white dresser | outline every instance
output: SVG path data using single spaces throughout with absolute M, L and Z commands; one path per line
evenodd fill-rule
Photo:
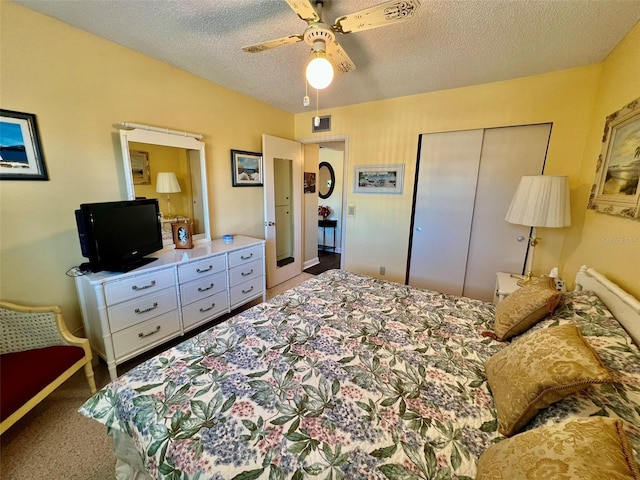
M 193 249 L 183 250 L 170 247 L 151 255 L 158 259 L 142 267 L 127 273 L 101 272 L 78 275 L 75 280 L 86 335 L 94 351 L 106 361 L 112 381 L 117 378 L 117 365 L 211 320 L 257 298 L 266 299 L 264 240 L 235 235 L 233 243 L 227 244 L 220 239 L 196 244 Z

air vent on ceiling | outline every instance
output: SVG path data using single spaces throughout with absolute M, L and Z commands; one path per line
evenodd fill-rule
M 331 130 L 331 118 L 332 117 L 329 115 L 319 117 L 320 121 L 316 126 L 315 117 L 311 118 L 312 124 L 312 132 L 316 133 L 317 132 L 326 132 Z

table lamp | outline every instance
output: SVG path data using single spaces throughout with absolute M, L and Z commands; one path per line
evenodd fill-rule
M 176 176 L 174 172 L 160 172 L 157 174 L 156 189 L 157 193 L 167 193 L 168 212 L 168 216 L 172 217 L 171 210 L 170 193 L 178 193 L 182 191 L 180 187 Z
M 570 212 L 570 197 L 567 176 L 554 176 L 540 175 L 538 176 L 523 176 L 521 179 L 507 212 L 505 219 L 508 223 L 523 225 L 531 227 L 531 236 L 527 239 L 531 248 L 531 253 L 527 258 L 526 276 L 517 283 L 522 286 L 531 280 L 535 247 L 539 242 L 540 238 L 536 236 L 536 227 L 562 228 L 571 225 Z M 524 241 L 527 237 L 519 236 L 518 241 Z

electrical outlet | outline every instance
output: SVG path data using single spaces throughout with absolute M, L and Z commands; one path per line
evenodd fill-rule
M 379 271 L 380 275 L 385 275 L 386 271 L 386 267 L 384 266 L 380 266 Z
M 350 217 L 355 217 L 356 213 L 355 214 L 356 209 L 355 205 L 348 205 L 347 215 Z

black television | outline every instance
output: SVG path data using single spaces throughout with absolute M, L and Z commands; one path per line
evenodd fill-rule
M 82 255 L 89 260 L 88 264 L 83 264 L 81 269 L 96 272 L 103 270 L 121 272 L 131 271 L 157 259 L 146 256 L 163 248 L 162 231 L 159 206 L 157 199 L 138 199 L 130 200 L 82 204 L 75 212 Z

